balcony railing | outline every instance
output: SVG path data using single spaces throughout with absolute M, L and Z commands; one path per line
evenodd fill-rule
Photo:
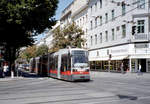
M 149 39 L 149 34 L 139 33 L 134 35 L 133 36 L 132 40 L 135 41 L 148 41 Z

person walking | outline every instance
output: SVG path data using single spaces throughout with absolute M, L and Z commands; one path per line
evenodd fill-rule
M 143 74 L 141 72 L 141 64 L 139 62 L 138 71 L 138 75 L 139 75 Z
M 4 78 L 7 74 L 8 70 L 8 65 L 5 63 L 3 67 L 3 72 Z
M 122 61 L 121 66 L 121 73 L 124 74 L 124 66 Z

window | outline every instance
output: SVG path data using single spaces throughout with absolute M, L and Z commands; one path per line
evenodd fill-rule
M 83 26 L 85 22 L 84 16 L 83 19 Z
M 124 2 L 122 4 L 122 15 L 125 15 L 126 11 L 126 6 Z
M 97 26 L 97 20 L 98 20 L 96 16 L 95 21 L 95 29 Z
M 86 15 L 86 23 L 88 20 L 88 15 Z
M 100 43 L 102 43 L 102 33 L 100 33 Z
M 137 23 L 138 27 L 137 25 L 137 33 L 144 33 L 145 31 L 144 32 L 145 28 L 144 30 L 145 20 L 138 20 Z
M 117 26 L 116 29 L 116 31 L 119 31 L 120 30 L 120 26 Z
M 144 9 L 145 7 L 145 0 L 138 0 L 137 2 L 139 3 L 137 4 L 139 9 Z
M 82 19 L 80 19 L 80 26 L 82 26 Z
M 102 0 L 100 0 L 100 8 L 102 8 Z
M 86 35 L 88 30 L 86 27 Z
M 106 39 L 106 43 L 108 40 L 108 31 L 105 31 Z
M 91 35 L 91 45 L 92 47 L 93 40 Z
M 108 21 L 108 13 L 105 13 L 105 23 L 109 22 Z
M 114 40 L 114 29 L 112 29 L 112 40 Z
M 91 15 L 92 13 L 92 5 L 91 7 Z
M 63 72 L 68 70 L 68 63 L 67 65 L 68 60 L 68 56 L 64 54 L 63 56 L 62 54 L 61 60 L 62 64 L 61 62 L 61 71 Z
M 105 0 L 105 5 L 108 5 L 108 0 Z
M 100 16 L 100 25 L 102 25 L 102 16 Z
M 97 10 L 97 1 L 95 4 L 95 13 Z
M 91 25 L 91 29 L 92 31 L 93 24 L 92 20 L 90 23 Z
M 95 44 L 97 44 L 97 35 L 95 35 Z
M 122 38 L 125 38 L 126 36 L 126 25 L 122 25 Z
M 112 20 L 116 19 L 115 18 L 114 10 L 112 10 Z

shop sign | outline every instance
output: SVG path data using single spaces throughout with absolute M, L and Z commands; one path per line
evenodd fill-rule
M 146 43 L 142 43 L 138 44 L 135 44 L 135 48 L 148 48 L 148 44 Z
M 111 53 L 123 53 L 129 51 L 126 49 L 118 49 L 114 50 L 111 50 Z

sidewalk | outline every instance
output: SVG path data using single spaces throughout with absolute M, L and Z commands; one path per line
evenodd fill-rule
M 92 77 L 111 77 L 116 78 L 114 77 L 119 78 L 119 77 L 124 78 L 150 78 L 150 73 L 141 73 L 143 72 L 139 73 L 135 73 L 127 72 L 123 74 L 124 73 L 107 72 L 101 72 L 95 71 L 91 71 L 90 73 Z
M 10 81 L 15 80 L 23 79 L 23 77 L 16 77 L 12 78 L 10 77 L 6 77 L 4 78 L 0 78 L 0 82 Z

